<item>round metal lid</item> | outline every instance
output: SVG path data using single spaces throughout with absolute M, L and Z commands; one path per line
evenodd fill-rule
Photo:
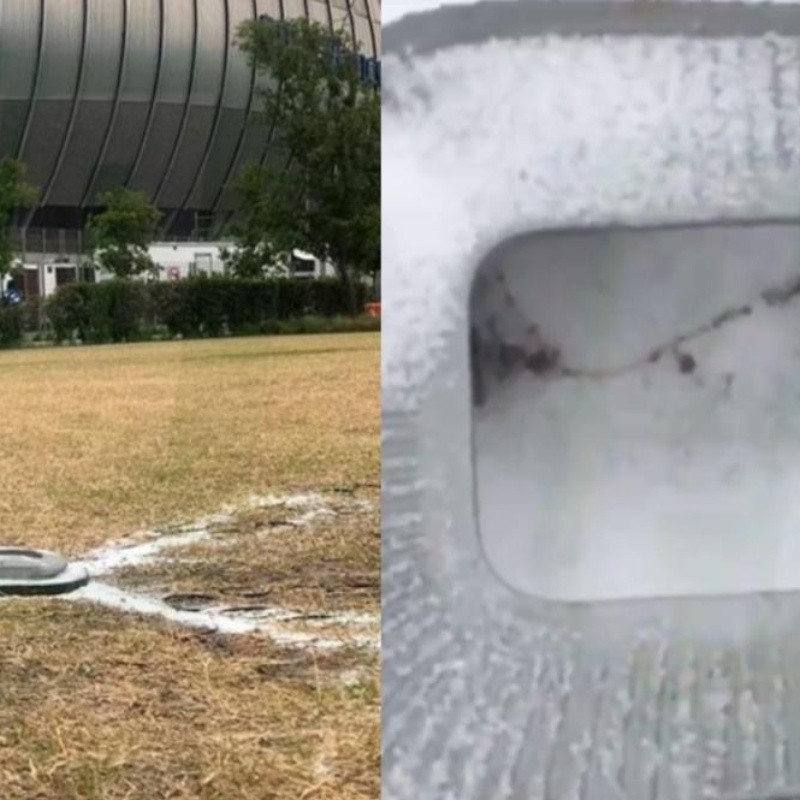
M 88 570 L 78 565 L 71 565 L 60 555 L 47 551 L 16 547 L 0 547 L 0 595 L 60 594 L 72 591 L 86 584 L 89 579 Z

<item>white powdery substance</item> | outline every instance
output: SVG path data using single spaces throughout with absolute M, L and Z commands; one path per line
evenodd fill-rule
M 283 495 L 251 495 L 246 501 L 245 506 L 253 509 L 278 507 L 281 506 L 292 509 L 304 508 L 310 506 L 318 506 L 325 503 L 324 498 L 317 493 L 301 493 L 289 496 Z
M 241 506 L 230 505 L 220 512 L 180 526 L 172 533 L 154 530 L 141 531 L 118 541 L 89 552 L 78 562 L 88 569 L 90 576 L 100 576 L 125 567 L 139 566 L 154 562 L 167 550 L 183 547 L 211 539 L 214 528 L 234 522 L 237 510 L 280 507 L 296 510 L 313 506 L 320 506 L 285 520 L 287 526 L 303 526 L 321 516 L 335 516 L 335 512 L 324 506 L 324 497 L 315 493 L 284 495 L 251 495 Z M 215 543 L 221 546 L 231 546 L 232 542 L 222 538 Z
M 635 37 L 576 41 L 542 38 L 452 48 L 429 57 L 385 57 L 383 97 L 383 255 L 386 298 L 383 334 L 384 439 L 393 459 L 411 461 L 410 467 L 384 467 L 384 734 L 386 746 L 383 787 L 386 800 L 561 798 L 574 793 L 587 800 L 692 800 L 750 793 L 763 798 L 796 785 L 795 757 L 800 750 L 795 696 L 800 652 L 796 639 L 797 603 L 783 597 L 686 602 L 599 604 L 567 609 L 508 592 L 488 570 L 460 507 L 470 506 L 471 492 L 441 492 L 443 466 L 469 462 L 469 449 L 455 430 L 467 402 L 468 305 L 474 272 L 483 258 L 508 237 L 541 229 L 797 215 L 800 211 L 800 74 L 797 42 L 784 38 L 714 41 Z M 625 691 L 631 695 L 615 712 L 620 724 L 606 726 L 603 711 Z M 594 763 L 585 769 L 585 733 L 594 737 Z M 720 680 L 709 666 L 719 659 L 724 673 Z M 779 676 L 791 687 L 778 695 Z
M 463 324 L 467 295 L 477 263 L 489 250 L 512 234 L 539 229 L 631 222 L 638 224 L 800 213 L 800 105 L 800 45 L 794 39 L 774 37 L 706 41 L 642 37 L 578 39 L 547 37 L 457 47 L 425 57 L 385 59 L 387 101 L 383 121 L 383 244 L 386 303 L 382 364 L 385 396 L 391 405 L 411 409 L 433 374 L 448 372 L 445 344 Z
M 350 634 L 337 638 L 327 637 L 323 634 L 296 630 L 289 627 L 292 621 L 303 619 L 301 615 L 278 608 L 247 612 L 235 612 L 219 606 L 197 611 L 175 609 L 159 598 L 128 590 L 105 583 L 92 581 L 84 588 L 64 597 L 72 601 L 95 603 L 106 607 L 125 612 L 159 617 L 181 626 L 214 631 L 221 634 L 235 635 L 261 633 L 266 635 L 277 644 L 293 646 L 311 646 L 322 649 L 349 646 L 378 647 L 378 637 L 374 635 Z M 338 614 L 326 617 L 324 621 L 328 625 L 340 625 L 345 626 L 377 624 L 377 618 L 369 615 L 356 615 Z
M 340 612 L 316 616 L 288 610 L 277 606 L 243 609 L 214 606 L 195 611 L 176 609 L 159 597 L 93 580 L 85 587 L 64 597 L 70 601 L 94 603 L 120 611 L 161 617 L 180 626 L 212 630 L 224 634 L 265 634 L 278 644 L 324 648 L 348 646 L 379 647 L 381 638 L 376 634 L 347 632 L 336 637 L 325 632 L 324 628 L 374 628 L 380 623 L 377 615 Z M 291 495 L 254 495 L 238 506 L 228 506 L 221 512 L 178 527 L 174 532 L 143 531 L 119 541 L 90 552 L 76 564 L 85 567 L 92 577 L 108 576 L 121 569 L 156 563 L 167 558 L 166 552 L 204 541 L 212 541 L 219 547 L 232 547 L 236 545 L 235 535 L 212 539 L 215 528 L 235 522 L 236 510 L 283 507 L 298 513 L 286 519 L 284 524 L 288 527 L 303 527 L 322 517 L 336 516 L 335 512 L 325 505 L 326 499 L 317 492 Z M 369 505 L 359 501 L 358 507 L 366 511 Z M 307 630 L 298 630 L 298 624 L 302 625 Z M 319 633 L 310 629 L 322 629 Z
M 142 532 L 122 541 L 91 551 L 78 562 L 87 568 L 91 577 L 104 575 L 122 568 L 138 566 L 154 562 L 167 550 L 186 546 L 208 540 L 211 536 L 211 526 L 201 523 L 181 533 L 160 535 L 156 532 Z M 138 541 L 146 536 L 153 536 L 149 541 Z
M 464 0 L 391 0 L 382 7 L 382 24 L 387 25 L 401 19 L 407 15 L 437 10 L 444 7 L 453 6 L 469 7 L 494 2 L 502 2 L 502 0 L 484 0 L 480 3 L 469 3 Z M 797 0 L 771 0 L 772 4 L 794 4 Z M 765 0 L 742 0 L 755 4 L 760 4 Z M 711 2 L 730 2 L 730 0 L 711 0 Z M 699 0 L 682 0 L 682 2 L 699 2 Z M 632 3 L 636 0 L 628 0 Z

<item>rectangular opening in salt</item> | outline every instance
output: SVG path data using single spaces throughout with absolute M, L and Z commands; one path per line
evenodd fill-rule
M 484 554 L 500 578 L 525 594 L 564 601 L 776 591 L 800 589 L 800 224 L 777 223 L 559 232 L 522 236 L 502 244 L 481 265 L 473 287 L 470 313 L 476 513 Z

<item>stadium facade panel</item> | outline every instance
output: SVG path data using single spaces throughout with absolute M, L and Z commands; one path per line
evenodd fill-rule
M 19 218 L 19 228 L 78 229 L 103 190 L 122 185 L 142 190 L 165 212 L 167 230 L 185 233 L 204 217 L 211 231 L 218 228 L 234 206 L 230 182 L 242 164 L 267 159 L 270 122 L 259 113 L 254 102 L 255 75 L 233 40 L 241 22 L 265 16 L 278 21 L 306 17 L 333 29 L 345 28 L 366 58 L 377 59 L 380 48 L 380 0 L 0 0 L 0 157 L 11 155 L 27 163 L 29 179 L 40 191 L 37 208 Z

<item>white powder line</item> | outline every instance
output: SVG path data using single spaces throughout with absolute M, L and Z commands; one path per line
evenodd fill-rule
M 360 635 L 337 638 L 327 637 L 308 632 L 289 630 L 282 624 L 291 621 L 299 616 L 279 609 L 270 609 L 260 616 L 253 614 L 231 614 L 220 608 L 210 608 L 198 612 L 175 609 L 161 599 L 93 580 L 87 586 L 63 598 L 76 602 L 88 602 L 125 612 L 161 617 L 180 626 L 202 629 L 209 629 L 222 634 L 241 634 L 264 633 L 277 644 L 297 646 L 311 646 L 322 649 L 335 648 L 349 645 L 377 647 L 379 636 Z M 353 624 L 347 615 L 334 615 L 324 621 L 331 623 Z M 370 621 L 377 622 L 377 616 Z
M 138 544 L 131 538 L 90 552 L 78 562 L 87 569 L 92 577 L 104 575 L 122 568 L 141 565 L 155 561 L 162 552 L 171 548 L 182 547 L 210 539 L 210 527 L 199 527 L 184 533 L 169 534 Z
M 222 512 L 204 517 L 191 523 L 173 527 L 174 532 L 164 533 L 157 530 L 144 530 L 113 543 L 90 551 L 78 563 L 87 568 L 92 577 L 104 575 L 122 568 L 153 563 L 164 550 L 186 546 L 210 539 L 214 527 L 230 524 L 234 521 L 237 507 L 227 505 Z M 250 496 L 242 506 L 246 509 L 282 507 L 293 510 L 312 506 L 319 506 L 325 502 L 323 497 L 317 494 L 308 493 L 285 496 Z M 335 511 L 324 506 L 313 508 L 281 523 L 289 527 L 301 527 L 322 516 L 335 516 Z M 218 543 L 222 546 L 228 543 L 221 539 Z
M 161 617 L 180 626 L 212 630 L 225 634 L 241 634 L 264 633 L 277 643 L 295 646 L 310 646 L 323 649 L 347 646 L 380 647 L 380 635 L 348 634 L 339 637 L 289 629 L 291 623 L 302 622 L 306 628 L 378 626 L 379 615 L 339 612 L 316 617 L 279 607 L 237 609 L 229 607 L 214 606 L 198 610 L 176 609 L 159 597 L 93 580 L 86 587 L 63 597 L 74 602 L 90 602 L 120 611 Z M 169 533 L 147 530 L 89 552 L 77 563 L 87 569 L 92 578 L 108 576 L 117 570 L 165 561 L 165 551 L 211 540 L 214 528 L 234 522 L 237 506 L 228 506 L 221 512 L 181 526 L 172 526 Z M 283 527 L 303 527 L 322 517 L 336 516 L 336 512 L 325 505 L 325 499 L 319 494 L 308 493 L 286 496 L 250 496 L 242 506 L 246 509 L 285 507 L 293 510 L 308 509 L 280 523 Z M 220 546 L 235 546 L 235 537 L 214 541 Z M 372 506 L 361 500 L 357 505 L 360 510 L 369 510 Z

